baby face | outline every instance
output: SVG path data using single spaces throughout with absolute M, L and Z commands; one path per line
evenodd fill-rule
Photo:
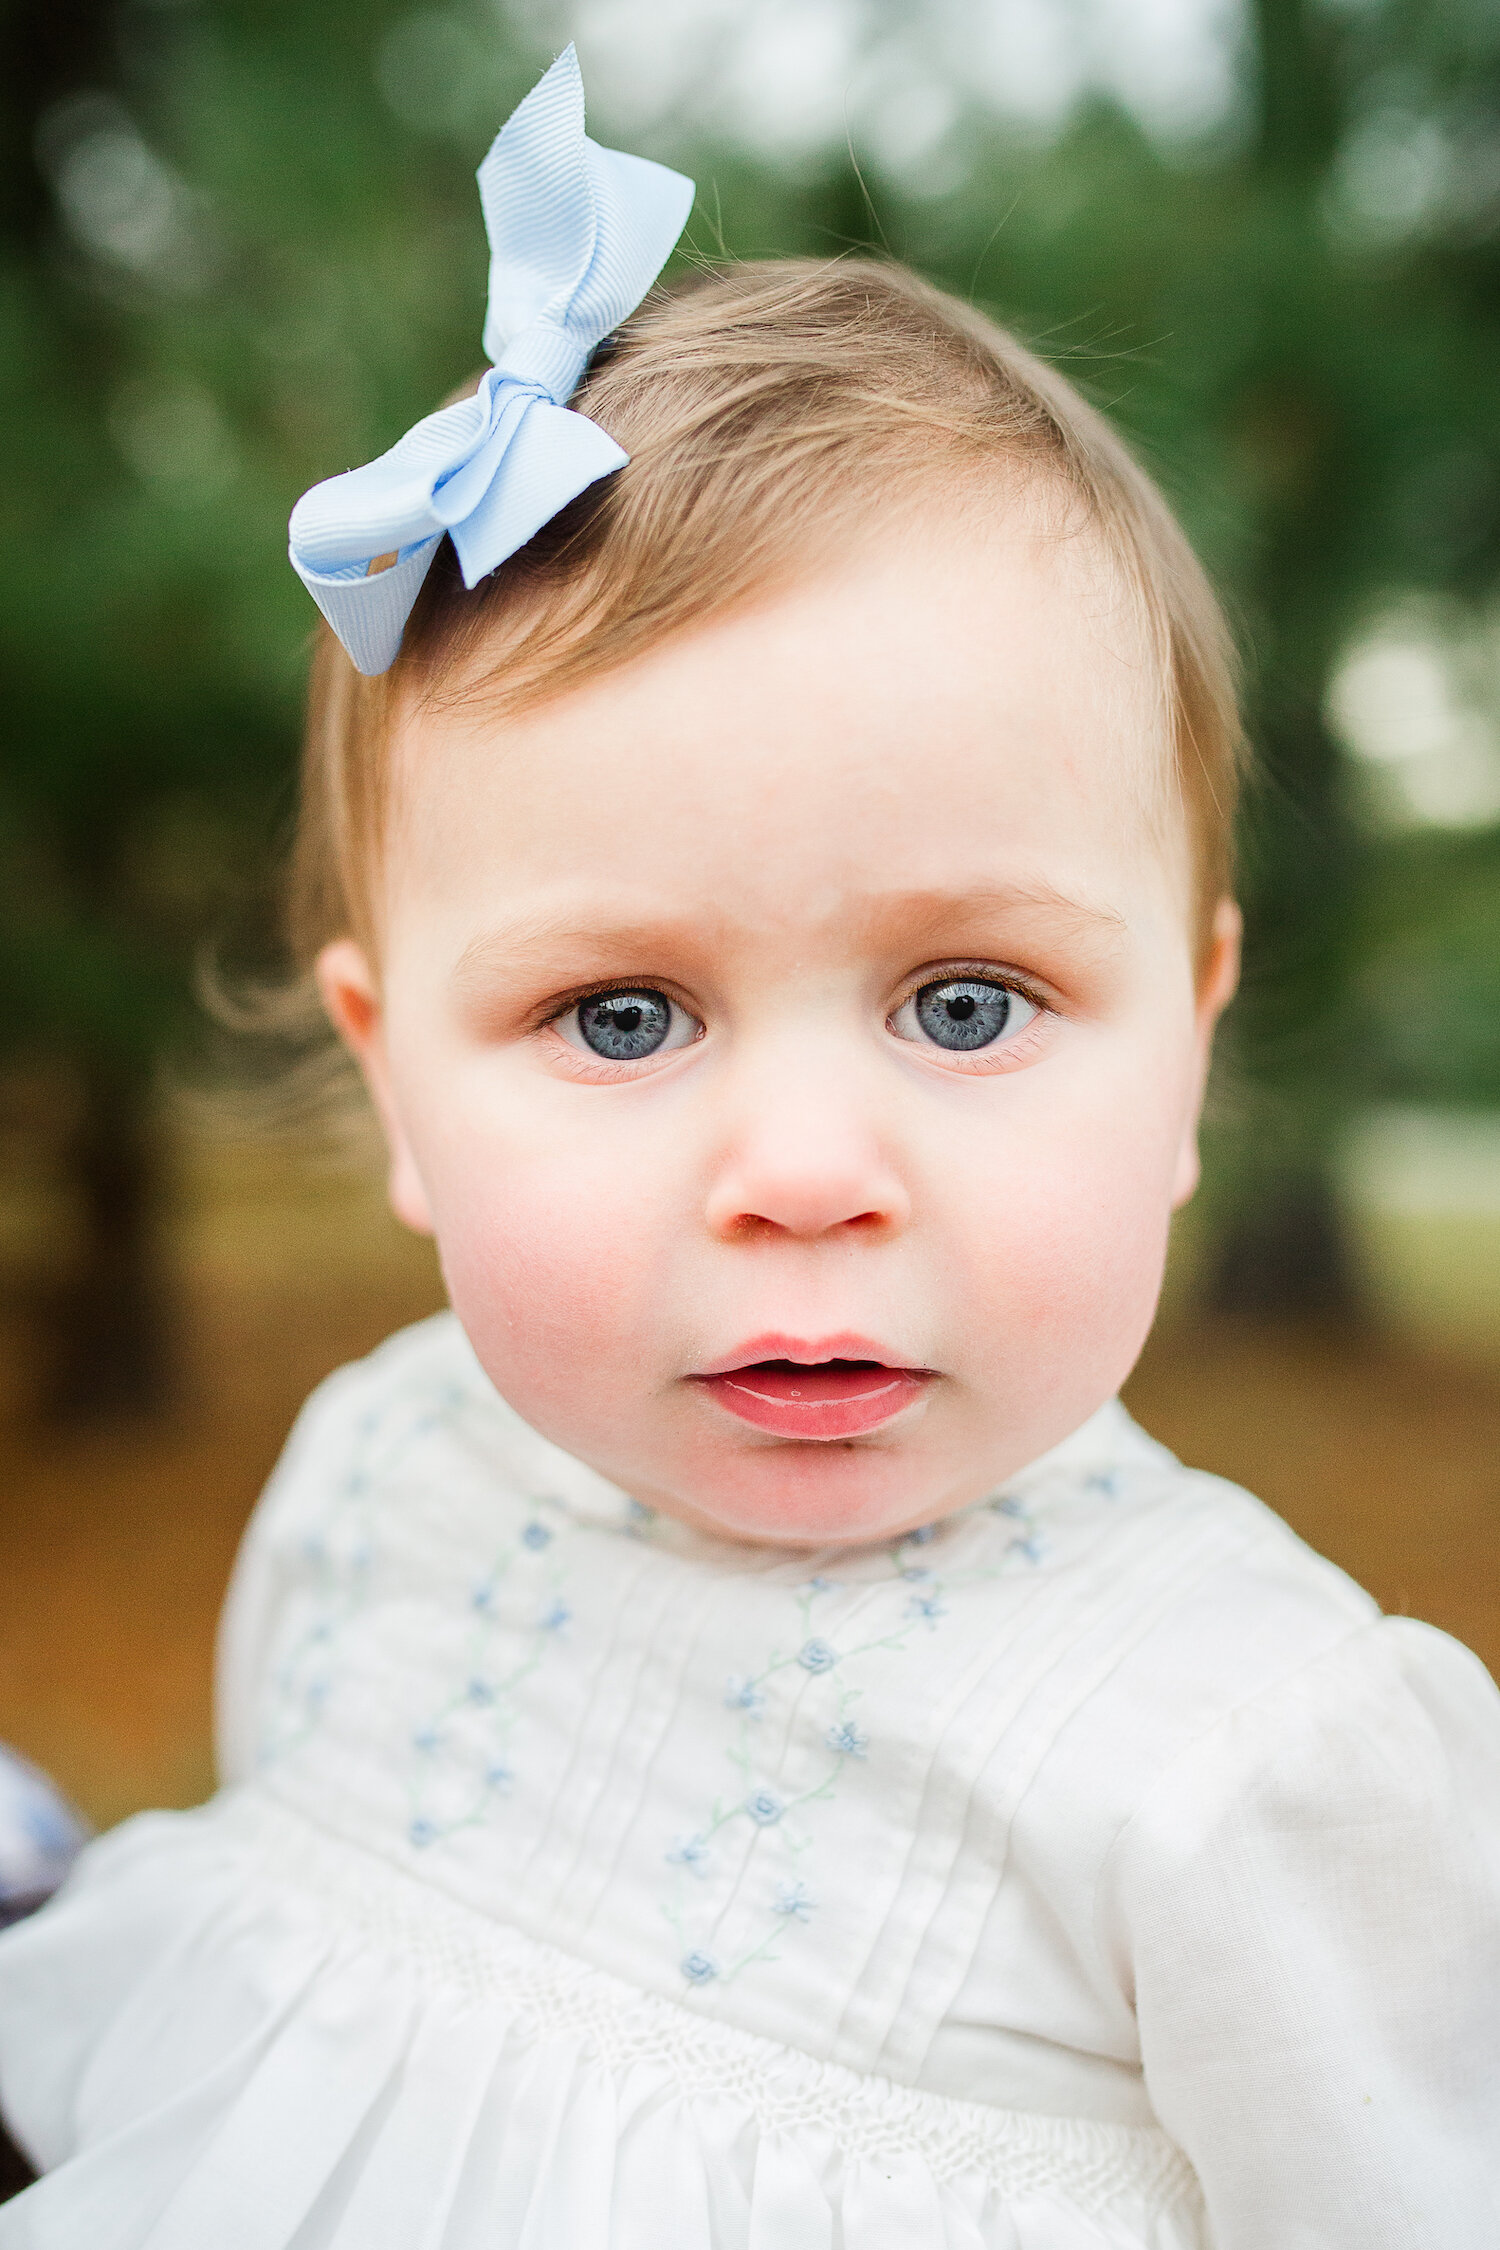
M 328 1006 L 365 1064 L 391 1143 L 393 1204 L 407 1223 L 435 1232 L 453 1305 L 493 1383 L 529 1423 L 651 1507 L 736 1537 L 811 1545 L 879 1538 L 961 1508 L 1061 1439 L 1117 1390 L 1155 1313 L 1171 1211 L 1196 1182 L 1195 1129 L 1213 1020 L 1233 981 L 1234 914 L 1225 908 L 1207 976 L 1195 981 L 1185 845 L 1163 798 L 1166 758 L 1158 676 L 1112 568 L 1088 539 L 1051 534 L 1012 502 L 987 526 L 904 525 L 760 607 L 710 623 L 567 697 L 504 723 L 413 710 L 400 733 L 379 974 L 349 940 L 327 948 L 319 972 Z

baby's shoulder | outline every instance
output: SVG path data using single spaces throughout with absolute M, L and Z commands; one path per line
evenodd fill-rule
M 1060 1560 L 1091 1600 L 1128 1613 L 1127 1638 L 1216 1682 L 1226 1696 L 1246 1692 L 1380 1618 L 1377 1604 L 1347 1573 L 1309 1546 L 1265 1502 L 1227 1478 L 1186 1464 L 1145 1432 L 1117 1404 L 1089 1425 L 1094 1454 L 1074 1459 L 1061 1448 L 1049 1488 L 1036 1495 Z
M 1287 1810 L 1325 1805 L 1335 1768 L 1367 1790 L 1371 1760 L 1402 1789 L 1436 1769 L 1432 1745 L 1462 1739 L 1500 1763 L 1500 1696 L 1480 1660 L 1448 1635 L 1409 1618 L 1385 1616 L 1371 1596 L 1254 1495 L 1220 1476 L 1190 1468 L 1149 1440 L 1149 1453 L 1134 1451 L 1134 1554 L 1120 1575 L 1136 1608 L 1135 1627 L 1094 1697 L 1078 1710 L 1077 1745 L 1121 1780 L 1123 1799 L 1139 1802 L 1169 1776 L 1191 1776 L 1190 1793 L 1205 1810 L 1211 1798 L 1228 1808 L 1251 1777 Z
M 430 1415 L 484 1381 L 467 1337 L 452 1311 L 443 1311 L 394 1332 L 361 1358 L 340 1366 L 315 1386 L 299 1411 L 288 1440 L 284 1459 L 293 1460 L 299 1453 L 350 1448 L 378 1425 L 388 1426 L 404 1411 Z
M 251 1526 L 257 1537 L 269 1537 L 340 1504 L 352 1489 L 373 1503 L 384 1493 L 395 1495 L 412 1479 L 430 1480 L 437 1469 L 449 1476 L 465 1464 L 503 1485 L 517 1465 L 508 1458 L 528 1434 L 489 1383 L 456 1316 L 446 1310 L 396 1332 L 362 1358 L 339 1367 L 315 1387 L 299 1411 Z

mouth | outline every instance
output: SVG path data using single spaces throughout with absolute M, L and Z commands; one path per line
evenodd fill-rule
M 868 1434 L 912 1406 L 934 1379 L 934 1371 L 895 1362 L 861 1339 L 841 1336 L 816 1345 L 777 1336 L 757 1339 L 726 1365 L 689 1378 L 725 1410 L 750 1426 L 784 1438 L 832 1441 Z

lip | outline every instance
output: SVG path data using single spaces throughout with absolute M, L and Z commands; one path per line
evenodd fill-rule
M 689 1378 L 735 1418 L 775 1436 L 804 1440 L 833 1441 L 862 1435 L 881 1427 L 915 1402 L 933 1378 L 933 1371 L 901 1362 L 895 1353 L 867 1338 L 846 1332 L 814 1341 L 771 1332 L 754 1338 L 719 1363 Z

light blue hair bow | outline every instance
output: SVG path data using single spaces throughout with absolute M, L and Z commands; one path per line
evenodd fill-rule
M 593 482 L 625 465 L 628 455 L 595 424 L 565 407 L 597 345 L 636 308 L 665 263 L 690 213 L 695 184 L 661 165 L 597 146 L 584 133 L 583 87 L 571 44 L 506 122 L 477 173 L 491 256 L 483 349 L 491 361 L 476 394 L 426 417 L 376 461 L 320 483 L 303 496 L 290 516 L 290 560 L 360 673 L 380 674 L 394 661 L 409 614 L 444 532 L 453 540 L 465 585 L 472 588 Z

